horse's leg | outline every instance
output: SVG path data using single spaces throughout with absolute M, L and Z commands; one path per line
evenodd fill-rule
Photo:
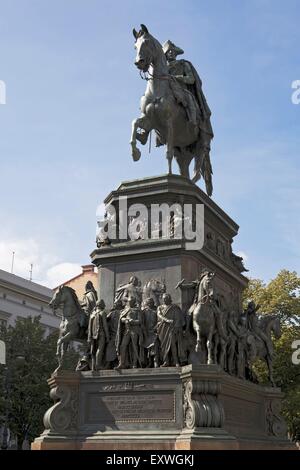
M 61 341 L 61 337 L 59 337 L 57 343 L 56 356 L 59 357 L 60 357 L 60 349 Z
M 143 142 L 141 143 L 145 144 L 146 143 L 149 132 L 151 129 L 149 122 L 147 122 L 146 116 L 142 116 L 139 118 L 135 119 L 132 123 L 132 131 L 130 143 L 132 148 L 132 156 L 134 161 L 138 161 L 140 159 L 141 153 L 136 144 L 137 142 L 137 130 L 139 128 L 144 129 L 146 132 L 146 139 L 142 138 Z M 139 136 L 138 138 L 141 142 L 141 136 Z
M 230 341 L 228 347 L 228 357 L 227 370 L 229 374 L 234 375 L 235 373 L 235 364 L 234 360 L 235 356 L 236 342 L 234 339 L 235 338 L 230 338 Z
M 174 153 L 174 139 L 173 122 L 171 116 L 167 121 L 167 138 L 166 140 L 167 144 L 167 148 L 166 155 L 168 162 L 168 173 L 172 175 L 172 161 Z
M 69 343 L 67 342 L 63 342 L 61 346 L 61 367 L 63 367 L 64 360 L 66 351 L 67 351 Z
M 208 335 L 207 339 L 206 344 L 208 355 L 207 364 L 212 364 L 214 363 L 213 354 L 213 349 L 212 334 L 212 330 L 211 330 Z
M 193 324 L 193 328 L 196 334 L 196 341 L 195 352 L 200 352 L 201 350 L 201 334 L 200 327 L 197 322 L 196 319 L 194 319 Z
M 57 344 L 57 349 L 56 354 L 58 363 L 58 367 L 55 370 L 55 372 L 61 369 L 62 365 L 62 356 L 61 345 Z
M 215 334 L 214 337 L 214 357 L 216 364 L 218 361 L 218 351 L 219 341 L 218 334 Z
M 65 354 L 67 350 L 71 340 L 72 340 L 74 336 L 73 336 L 72 332 L 68 332 L 62 337 L 61 337 L 59 341 L 58 340 L 60 350 L 59 359 L 59 367 L 60 369 L 63 365 L 63 362 Z
M 219 364 L 222 368 L 224 371 L 226 368 L 226 342 L 222 339 L 224 338 L 220 338 L 220 349 Z
M 183 148 L 175 148 L 174 151 L 174 155 L 176 160 L 179 167 L 180 172 L 181 176 L 185 177 L 189 179 L 190 178 L 189 169 L 190 163 L 193 157 L 193 156 L 190 152 Z
M 273 387 L 277 386 L 276 385 L 274 380 L 273 371 L 273 365 L 271 357 L 270 358 L 269 353 L 268 355 L 267 353 L 265 358 L 267 363 L 269 374 L 269 379 Z

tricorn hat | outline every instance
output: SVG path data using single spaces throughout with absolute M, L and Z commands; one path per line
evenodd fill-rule
M 183 49 L 180 48 L 175 45 L 172 41 L 168 40 L 163 44 L 163 50 L 165 54 L 171 49 L 173 49 L 175 51 L 176 55 L 180 55 L 184 53 Z

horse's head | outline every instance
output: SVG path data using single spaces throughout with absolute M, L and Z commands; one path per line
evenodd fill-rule
M 282 334 L 281 330 L 281 326 L 280 317 L 276 315 L 273 316 L 273 320 L 271 326 L 272 333 L 273 333 L 276 339 L 278 339 L 280 338 Z
M 213 300 L 215 296 L 214 286 L 213 282 L 215 275 L 215 273 L 213 272 L 207 271 L 201 280 L 200 287 L 205 295 L 211 300 Z
M 61 307 L 63 308 L 63 315 L 68 315 L 74 311 L 79 311 L 81 310 L 76 293 L 71 287 L 65 286 L 60 286 L 58 290 L 54 294 L 49 304 L 49 306 L 53 308 L 54 311 Z
M 277 315 L 265 315 L 260 318 L 260 320 L 259 325 L 264 332 L 269 336 L 270 336 L 272 332 L 273 334 L 276 339 L 280 338 L 282 334 L 281 330 L 281 326 L 280 317 Z
M 135 40 L 135 46 L 137 53 L 135 63 L 138 69 L 144 72 L 147 72 L 150 66 L 154 63 L 156 55 L 159 53 L 160 56 L 164 56 L 161 44 L 152 36 L 150 34 L 146 26 L 142 24 L 141 28 L 138 32 L 133 28 L 133 33 Z
M 64 286 L 60 286 L 59 288 L 54 294 L 50 302 L 49 301 L 49 305 L 54 311 L 56 310 L 63 304 L 65 300 L 64 295 L 65 289 L 64 291 Z
M 157 279 L 154 279 L 150 280 L 150 286 L 152 290 L 158 293 L 162 294 L 166 292 L 166 287 L 165 283 Z

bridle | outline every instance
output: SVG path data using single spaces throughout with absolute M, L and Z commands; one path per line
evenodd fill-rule
M 140 73 L 140 77 L 144 80 L 149 81 L 154 79 L 163 80 L 168 80 L 170 79 L 170 75 L 156 75 L 152 74 L 148 71 L 144 72 L 141 70 L 138 72 Z M 148 75 L 148 76 L 146 75 L 147 73 Z

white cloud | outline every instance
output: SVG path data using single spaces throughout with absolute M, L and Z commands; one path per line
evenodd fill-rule
M 74 263 L 64 262 L 51 267 L 47 270 L 46 275 L 46 279 L 44 282 L 46 286 L 53 288 L 80 274 L 82 270 L 80 265 Z
M 57 257 L 44 252 L 43 251 L 40 245 L 36 240 L 30 238 L 28 239 L 20 240 L 16 239 L 6 240 L 0 240 L 0 269 L 11 272 L 13 253 L 14 253 L 13 273 L 20 276 L 28 279 L 30 275 L 31 263 L 33 266 L 33 278 L 40 278 L 40 277 L 47 266 L 58 262 Z
M 33 267 L 32 281 L 36 282 L 51 288 L 55 287 L 60 284 L 81 273 L 81 265 L 69 262 L 64 262 L 54 255 L 45 252 L 45 248 L 40 245 L 37 240 L 31 238 L 22 240 L 0 240 L 0 269 L 11 272 L 13 252 L 15 253 L 14 260 L 13 273 L 28 280 L 30 276 L 31 263 Z

